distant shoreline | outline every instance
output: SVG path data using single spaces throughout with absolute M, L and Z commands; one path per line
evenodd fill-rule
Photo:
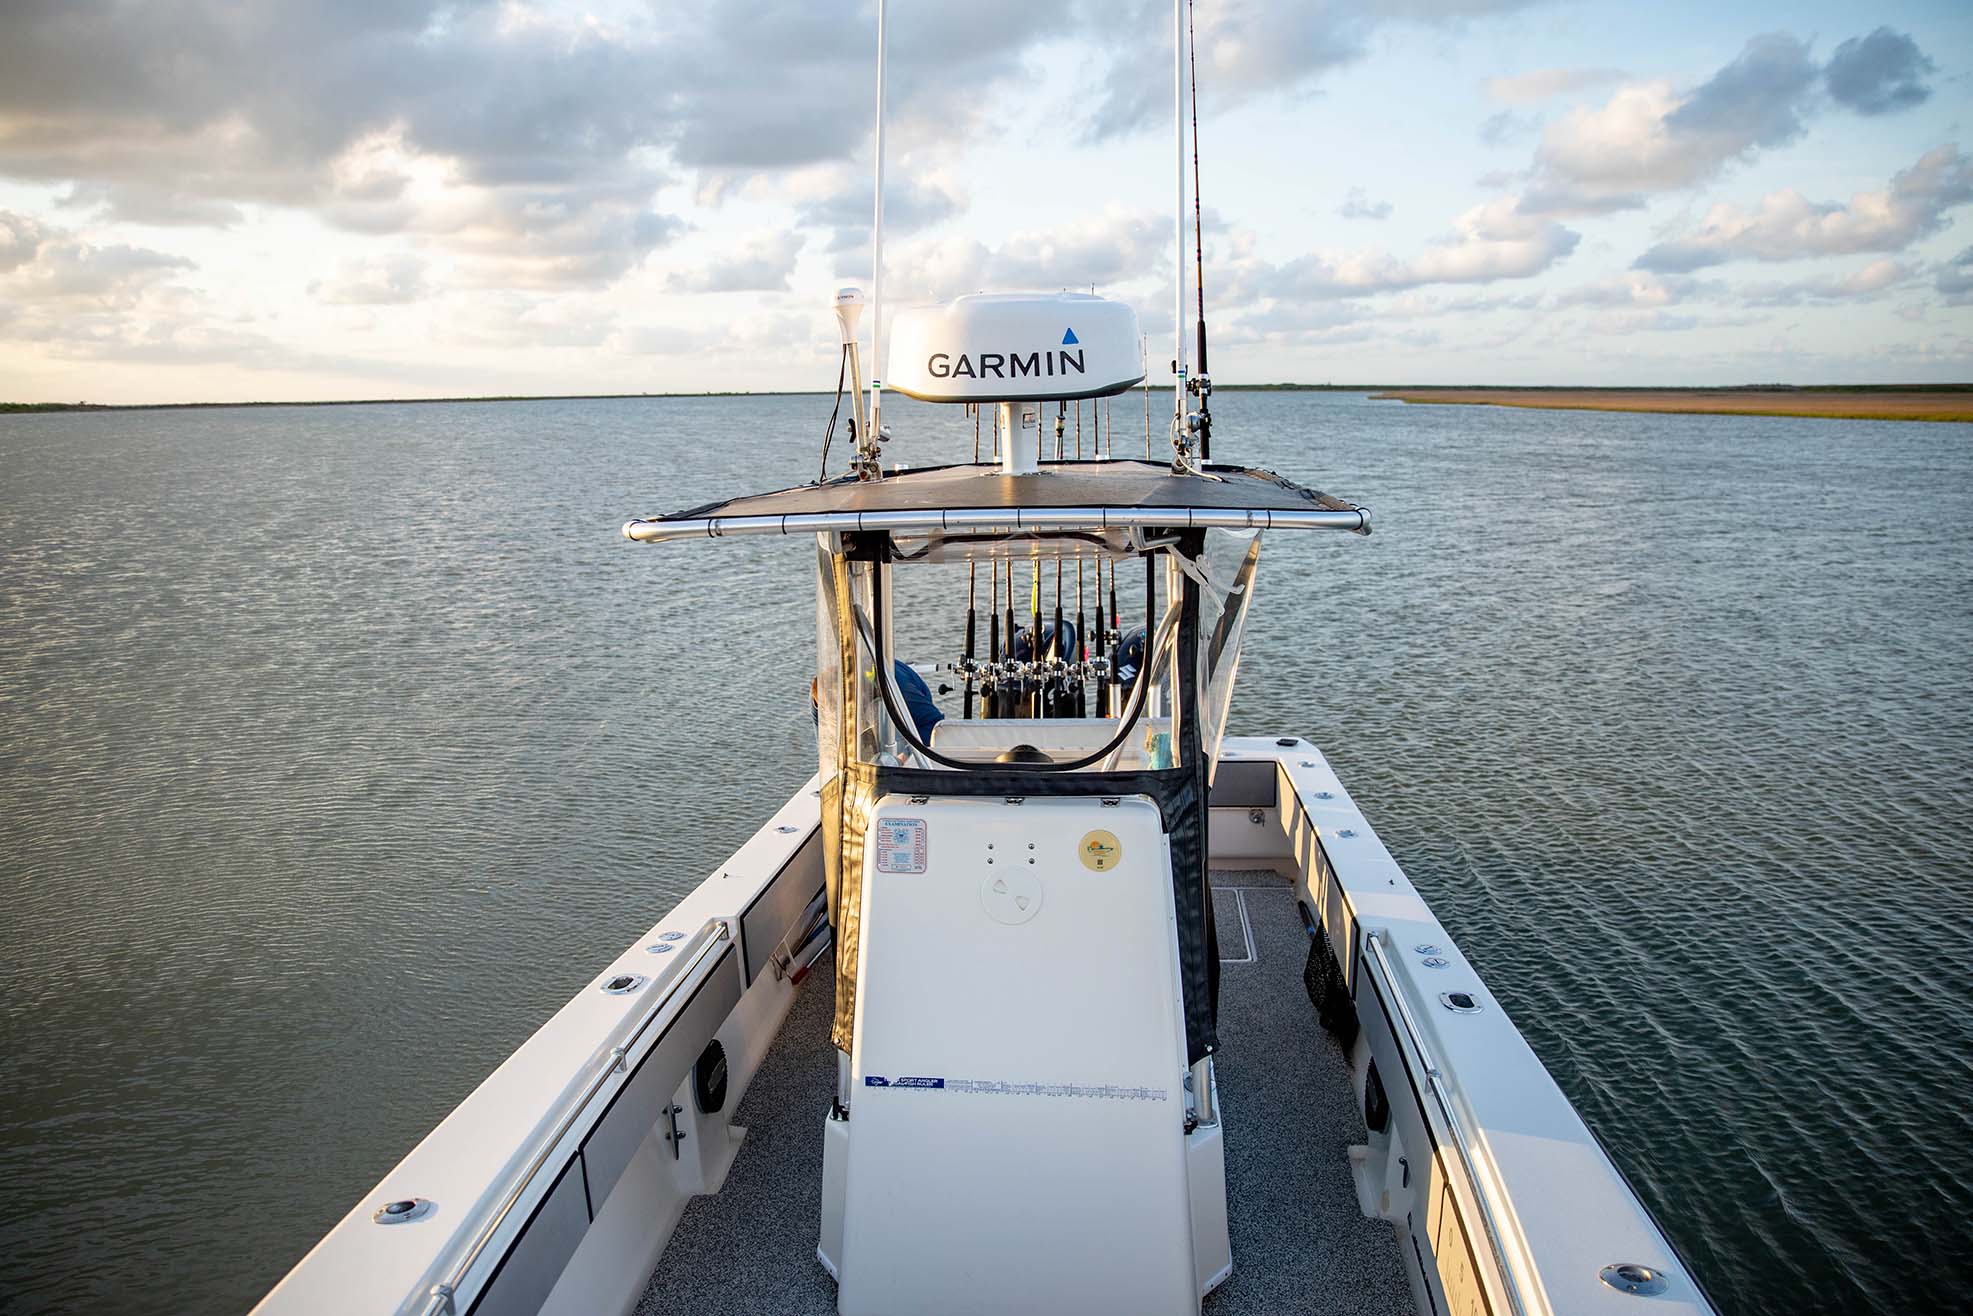
M 1713 389 L 1415 388 L 1382 390 L 1373 394 L 1373 400 L 1394 400 L 1409 404 L 1490 406 L 1670 414 L 1738 415 L 1802 418 L 1936 422 L 1973 422 L 1973 384 L 1921 386 L 1838 386 L 1717 388 Z
M 1368 394 L 1375 400 L 1393 400 L 1412 404 L 1483 405 L 1554 409 L 1928 421 L 1973 422 L 1973 383 L 1930 385 L 1747 385 L 1704 388 L 1527 386 L 1523 387 L 1278 383 L 1216 386 L 1216 392 L 1326 392 Z M 787 396 L 829 396 L 829 390 L 762 390 L 700 393 L 647 393 L 478 396 L 130 404 L 0 402 L 0 415 L 76 412 L 295 407 L 314 407 Z
M 197 401 L 140 404 L 136 403 L 117 404 L 40 402 L 36 403 L 0 402 L 0 415 L 74 412 L 249 408 L 362 406 L 593 400 L 628 400 L 731 397 L 829 395 L 829 390 L 765 390 L 691 393 L 652 393 L 460 396 L 424 398 L 378 398 L 307 400 Z

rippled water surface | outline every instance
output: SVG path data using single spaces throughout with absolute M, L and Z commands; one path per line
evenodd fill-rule
M 779 540 L 638 549 L 617 536 L 624 516 L 811 478 L 827 400 L 810 397 L 210 410 L 0 418 L 0 1300 L 6 1312 L 241 1311 L 589 975 L 733 850 L 814 766 L 806 690 L 814 643 L 805 551 Z M 1267 546 L 1233 729 L 1314 738 L 1727 1312 L 1958 1310 L 1973 1207 L 1973 1023 L 1973 432 L 1963 426 L 1404 407 L 1348 395 L 1226 394 L 1216 455 L 1256 462 L 1374 507 L 1376 536 L 1276 535 Z M 897 454 L 915 463 L 959 458 L 972 436 L 949 411 L 897 406 Z M 1116 411 L 1120 452 L 1141 443 L 1141 412 Z

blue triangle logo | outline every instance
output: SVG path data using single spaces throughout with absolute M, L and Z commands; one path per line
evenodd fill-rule
M 1064 337 L 1062 341 L 1062 345 L 1075 345 L 1079 343 L 1078 339 L 1071 328 L 1065 330 Z

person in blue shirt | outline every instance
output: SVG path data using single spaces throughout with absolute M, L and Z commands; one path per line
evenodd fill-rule
M 897 687 L 903 697 L 906 711 L 912 720 L 915 731 L 920 741 L 929 743 L 933 728 L 947 716 L 935 703 L 931 690 L 921 676 L 901 659 L 893 662 L 893 671 Z M 819 702 L 816 681 L 811 681 L 811 706 L 812 716 L 819 728 Z

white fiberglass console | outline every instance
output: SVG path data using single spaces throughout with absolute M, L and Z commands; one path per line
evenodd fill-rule
M 1090 295 L 1066 292 L 1051 294 L 973 294 L 940 305 L 899 311 L 890 330 L 887 386 L 919 400 L 937 402 L 1009 402 L 1076 399 L 1116 394 L 1143 381 L 1145 370 L 1136 314 L 1129 305 Z
M 903 1316 L 914 1313 L 1197 1313 L 1202 1293 L 1227 1267 L 1223 1167 L 1217 1126 L 1188 1130 L 1187 1059 L 1167 844 L 1157 807 L 1145 798 L 885 797 L 875 803 L 866 837 L 849 1119 L 829 1121 L 825 1156 L 823 1254 L 839 1274 L 838 1309 L 847 1316 Z

